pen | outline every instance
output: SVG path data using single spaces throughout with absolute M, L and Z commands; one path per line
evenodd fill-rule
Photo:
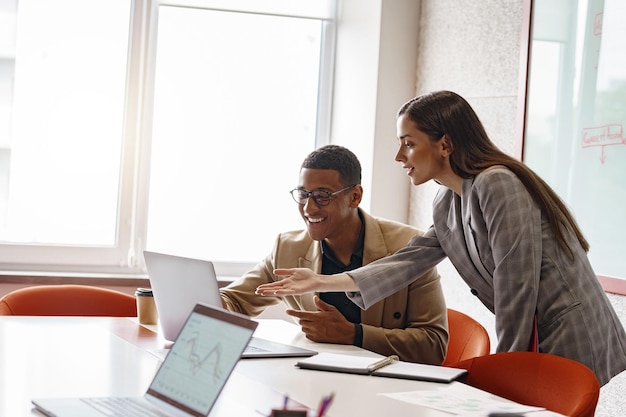
M 368 367 L 368 372 L 372 372 L 380 368 L 397 361 L 400 359 L 397 355 L 391 355 L 389 356 L 384 358 L 378 361 L 373 363 Z
M 286 395 L 284 397 L 283 405 L 283 409 L 286 410 L 288 405 L 289 397 L 290 396 Z
M 331 394 L 323 398 L 319 407 L 317 417 L 322 417 L 324 416 L 334 397 L 334 393 L 331 393 Z

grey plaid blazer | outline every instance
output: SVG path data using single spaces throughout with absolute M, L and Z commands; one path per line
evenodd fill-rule
M 487 169 L 476 177 L 463 180 L 462 198 L 444 186 L 435 198 L 433 208 L 433 226 L 422 236 L 415 236 L 407 246 L 391 256 L 350 272 L 361 291 L 347 294 L 361 307 L 365 308 L 412 282 L 447 256 L 471 290 L 494 315 L 498 340 L 497 351 L 528 351 L 535 313 L 538 320 L 539 350 L 573 359 L 583 363 L 595 372 L 602 386 L 626 368 L 626 333 L 598 280 L 585 253 L 573 234 L 567 236 L 574 251 L 574 258 L 560 248 L 546 220 L 518 178 L 507 168 L 499 166 Z

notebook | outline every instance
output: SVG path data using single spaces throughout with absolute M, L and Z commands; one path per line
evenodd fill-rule
M 307 369 L 386 377 L 449 383 L 468 373 L 465 369 L 440 366 L 409 362 L 400 361 L 395 354 L 387 357 L 380 355 L 373 357 L 367 357 L 345 354 L 323 352 L 318 355 L 298 361 L 295 365 L 303 369 Z
M 148 251 L 144 251 L 144 258 L 148 272 L 149 279 L 158 313 L 161 330 L 166 340 L 174 340 L 180 330 L 185 319 L 196 303 L 203 303 L 216 308 L 222 308 L 222 302 L 219 292 L 219 285 L 212 261 L 184 257 Z M 316 351 L 296 346 L 276 342 L 256 337 L 252 337 L 248 346 L 243 353 L 242 358 L 306 357 L 316 355 Z
M 134 415 L 128 413 L 136 407 L 143 413 L 136 415 L 195 417 L 207 416 L 215 405 L 221 392 L 234 369 L 241 354 L 248 343 L 258 323 L 242 315 L 211 307 L 201 304 L 197 304 L 186 320 L 173 345 L 154 377 L 146 393 L 141 397 L 63 398 L 33 399 L 32 403 L 36 408 L 47 416 L 62 417 L 92 417 Z M 123 412 L 103 412 L 107 404 L 121 404 Z

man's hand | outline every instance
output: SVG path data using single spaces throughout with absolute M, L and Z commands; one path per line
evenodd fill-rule
M 315 296 L 314 301 L 318 310 L 314 312 L 293 310 L 286 310 L 286 313 L 299 319 L 299 323 L 307 338 L 315 342 L 344 344 L 351 345 L 354 341 L 355 331 L 354 324 L 350 322 L 333 306 L 324 302 Z

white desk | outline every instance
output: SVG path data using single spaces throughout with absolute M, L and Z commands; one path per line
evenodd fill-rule
M 160 363 L 159 359 L 150 351 L 164 348 L 164 340 L 155 332 L 138 324 L 134 319 L 94 317 L 32 317 L 0 316 L 0 416 L 14 417 L 40 415 L 32 409 L 30 401 L 33 397 L 140 395 L 146 390 Z M 229 393 L 246 391 L 242 398 L 253 398 L 251 391 L 264 391 L 253 400 L 264 401 L 266 411 L 272 406 L 279 407 L 284 394 L 312 408 L 316 408 L 321 397 L 335 391 L 335 399 L 328 413 L 328 417 L 359 416 L 397 416 L 450 417 L 450 414 L 388 398 L 378 393 L 428 390 L 440 384 L 426 382 L 297 369 L 294 365 L 296 358 L 281 359 L 246 359 L 240 361 L 225 390 Z M 368 351 L 350 346 L 319 344 L 308 341 L 294 324 L 280 320 L 261 320 L 255 335 L 283 342 L 295 344 L 319 351 L 371 355 Z M 276 395 L 268 399 L 268 386 Z M 471 394 L 475 389 L 462 385 Z
M 427 417 L 443 416 L 450 417 L 451 415 L 388 398 L 378 394 L 384 392 L 399 392 L 433 388 L 434 383 L 397 379 L 300 369 L 294 366 L 296 360 L 289 358 L 285 359 L 272 359 L 271 363 L 266 360 L 241 360 L 235 370 L 240 373 L 257 381 L 264 383 L 306 405 L 315 409 L 321 397 L 334 391 L 336 395 L 329 412 L 329 416 L 361 416 L 384 417 L 414 416 Z M 305 347 L 314 350 L 357 355 L 372 356 L 371 352 L 349 345 L 336 345 L 315 343 L 307 340 L 294 324 L 280 320 L 262 321 L 255 335 Z M 267 371 L 269 364 L 271 372 Z

